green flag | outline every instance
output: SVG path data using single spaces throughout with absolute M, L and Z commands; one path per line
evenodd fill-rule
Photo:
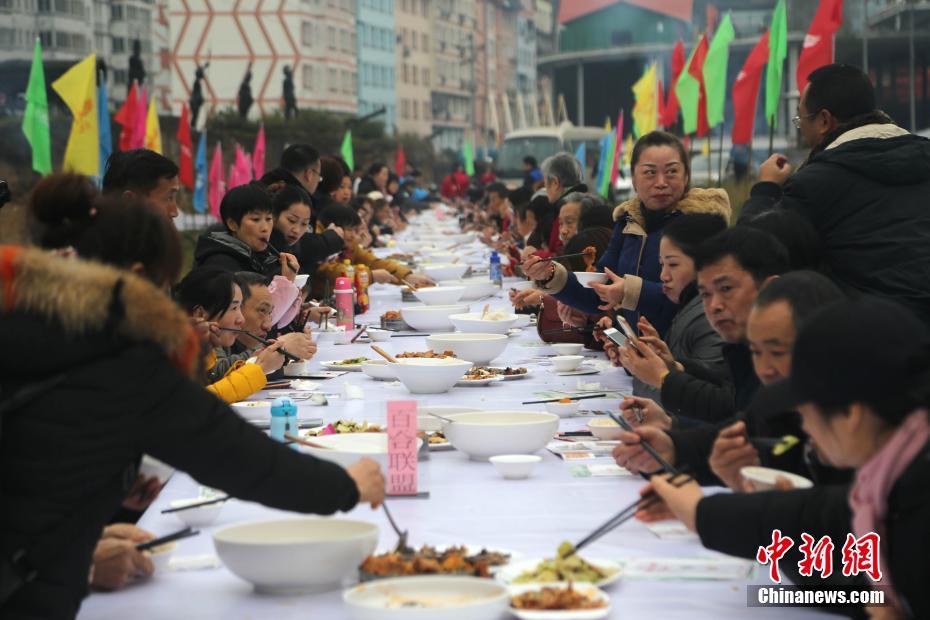
M 47 96 L 40 40 L 36 38 L 34 53 L 26 94 L 26 106 L 22 126 L 23 131 L 32 148 L 32 166 L 34 170 L 44 175 L 49 174 L 52 170 L 50 146 L 50 137 Z
M 705 34 L 701 36 L 688 58 L 674 87 L 676 95 L 680 103 L 683 122 L 683 133 L 688 134 L 697 132 L 700 136 L 706 134 L 706 102 L 702 93 L 703 81 L 702 69 L 707 53 L 708 47 Z
M 354 155 L 353 151 L 351 130 L 347 129 L 343 139 L 340 152 L 342 158 L 346 163 L 350 170 L 355 170 L 354 161 Z
M 726 95 L 726 83 L 729 48 L 730 43 L 736 37 L 731 21 L 730 13 L 728 12 L 719 25 L 709 48 L 703 67 L 703 72 L 707 101 L 707 118 L 709 127 L 714 127 L 723 122 L 724 110 Z
M 466 174 L 471 177 L 475 174 L 474 159 L 473 149 L 470 140 L 465 139 L 462 149 L 462 155 Z
M 766 93 L 765 114 L 770 127 L 777 127 L 777 108 L 780 97 L 784 62 L 787 54 L 787 25 L 785 0 L 779 0 L 773 13 L 769 36 L 769 58 L 766 70 Z

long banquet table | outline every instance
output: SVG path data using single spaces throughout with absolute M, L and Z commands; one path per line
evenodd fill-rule
M 569 463 L 543 449 L 542 461 L 530 480 L 504 481 L 489 463 L 471 461 L 458 451 L 437 451 L 423 464 L 429 498 L 389 498 L 394 518 L 411 533 L 411 544 L 470 544 L 515 551 L 526 558 L 551 557 L 560 542 L 578 540 L 634 498 L 644 482 L 636 477 L 572 477 Z M 197 570 L 166 570 L 115 593 L 94 593 L 86 599 L 79 616 L 83 620 L 138 618 L 322 618 L 336 620 L 349 617 L 341 599 L 341 591 L 281 597 L 254 594 L 250 586 L 221 566 Z M 624 392 L 630 390 L 631 380 L 619 369 L 607 369 L 596 375 L 563 377 L 551 374 L 540 357 L 554 351 L 541 343 L 533 327 L 511 338 L 507 349 L 494 365 L 520 365 L 532 369 L 531 377 L 479 387 L 455 387 L 448 394 L 412 397 L 401 384 L 375 381 L 358 372 L 319 382 L 321 390 L 332 396 L 327 407 L 300 406 L 299 417 L 322 417 L 326 422 L 342 418 L 384 423 L 386 401 L 415 398 L 420 404 L 465 404 L 484 409 L 540 410 L 540 405 L 521 405 L 542 390 L 576 391 L 579 380 L 600 382 L 602 388 Z M 746 609 L 746 584 L 765 583 L 766 571 L 756 570 L 751 578 L 736 581 L 623 579 L 606 589 L 612 600 L 611 618 L 653 617 L 662 619 L 824 617 L 811 609 Z M 697 539 L 660 539 L 639 522 L 629 522 L 589 547 L 583 556 L 608 559 L 721 557 L 701 547 Z M 174 559 L 214 554 L 210 531 L 234 523 L 293 515 L 248 502 L 233 500 L 225 505 L 218 520 L 198 536 L 181 541 Z M 176 473 L 138 524 L 159 535 L 172 532 L 182 525 L 174 516 L 159 514 L 174 499 L 196 497 L 200 486 L 186 474 Z M 315 360 L 332 360 L 372 354 L 367 344 L 339 345 L 335 333 L 318 334 L 320 349 Z M 370 312 L 358 322 L 376 324 L 381 313 L 401 306 L 399 289 L 375 288 Z M 364 504 L 345 516 L 375 522 L 380 528 L 379 547 L 392 547 L 396 539 L 383 513 Z M 405 337 L 381 344 L 388 352 L 426 350 L 425 338 Z M 617 409 L 618 398 L 584 400 L 582 410 Z M 563 418 L 562 431 L 583 428 L 589 417 Z M 363 389 L 364 399 L 346 399 L 343 387 L 347 382 Z M 489 301 L 493 307 L 510 307 L 503 294 Z M 486 301 L 472 303 L 472 310 L 480 310 Z M 294 489 L 294 493 L 312 493 L 314 489 Z M 604 357 L 586 350 L 586 355 Z

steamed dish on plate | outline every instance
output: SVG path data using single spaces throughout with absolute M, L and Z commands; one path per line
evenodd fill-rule
M 431 359 L 452 358 L 456 357 L 453 351 L 447 350 L 442 352 L 427 351 L 423 352 L 406 352 L 398 354 L 394 356 L 397 359 L 409 359 L 422 358 Z
M 600 598 L 595 597 L 588 593 L 575 590 L 570 582 L 566 588 L 552 587 L 547 586 L 537 591 L 529 591 L 512 597 L 511 606 L 516 609 L 531 610 L 577 610 L 600 609 L 606 607 L 606 601 Z
M 490 577 L 490 568 L 505 564 L 511 559 L 509 555 L 484 549 L 471 555 L 465 546 L 449 547 L 440 551 L 428 544 L 417 550 L 407 548 L 402 550 L 366 557 L 360 568 L 364 576 L 375 578 L 420 575 L 465 575 L 481 577 Z
M 514 579 L 514 583 L 521 583 L 570 582 L 597 583 L 610 577 L 616 572 L 599 568 L 587 562 L 573 552 L 575 547 L 569 542 L 563 542 L 558 548 L 556 558 L 543 560 L 533 569 L 522 573 Z
M 374 433 L 383 432 L 384 430 L 380 425 L 368 423 L 368 422 L 359 423 L 349 420 L 341 420 L 331 423 L 320 429 L 313 429 L 307 432 L 307 436 L 322 436 L 335 434 L 352 433 Z
M 369 361 L 369 358 L 363 356 L 361 357 L 349 358 L 341 361 L 333 362 L 332 365 L 337 366 L 348 366 L 359 365 L 366 361 Z

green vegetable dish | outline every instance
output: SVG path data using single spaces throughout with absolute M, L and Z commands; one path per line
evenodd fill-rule
M 587 583 L 597 583 L 609 578 L 615 574 L 616 570 L 602 569 L 589 563 L 574 553 L 574 547 L 571 543 L 565 542 L 558 547 L 556 558 L 543 560 L 534 569 L 525 571 L 514 579 L 514 583 L 572 582 Z
M 357 357 L 343 360 L 333 363 L 333 365 L 338 366 L 342 366 L 359 365 L 366 361 L 368 361 L 368 357 Z

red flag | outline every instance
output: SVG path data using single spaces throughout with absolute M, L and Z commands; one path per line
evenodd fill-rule
M 189 189 L 194 190 L 193 150 L 190 130 L 189 115 L 188 108 L 186 103 L 182 103 L 182 110 L 177 132 L 176 137 L 180 146 L 180 180 L 183 185 Z
M 747 58 L 736 79 L 732 88 L 734 118 L 732 132 L 732 144 L 750 144 L 753 136 L 759 88 L 763 69 L 768 62 L 769 54 L 769 34 L 767 30 L 761 37 Z
M 710 130 L 707 120 L 707 109 L 706 92 L 703 74 L 703 65 L 707 55 L 709 45 L 706 35 L 702 35 L 695 51 L 688 69 L 689 74 L 697 80 L 700 85 L 698 107 L 698 122 L 696 132 L 696 137 L 702 137 L 708 134 Z
M 406 164 L 406 159 L 403 144 L 398 143 L 395 159 L 395 164 L 394 168 L 396 173 L 398 177 L 402 177 L 404 175 Z
M 664 111 L 660 116 L 661 123 L 666 129 L 670 128 L 676 123 L 679 113 L 680 108 L 675 90 L 675 86 L 682 71 L 683 71 L 686 59 L 683 41 L 679 40 L 673 49 L 671 62 L 672 74 L 672 78 L 669 82 L 668 96 L 664 107 Z M 660 87 L 660 100 L 662 91 Z
M 820 67 L 833 63 L 834 59 L 834 36 L 842 23 L 842 0 L 821 0 L 803 44 L 798 62 L 796 75 L 799 93 L 803 93 L 809 74 Z
M 135 128 L 133 134 L 132 149 L 146 148 L 147 118 L 147 108 L 149 100 L 146 87 L 143 86 L 140 90 L 137 102 L 135 120 Z
M 261 124 L 257 135 L 252 160 L 252 166 L 255 178 L 260 179 L 264 176 L 265 168 L 266 144 L 265 132 L 263 124 Z
M 114 120 L 122 126 L 120 134 L 118 148 L 122 151 L 133 149 L 135 141 L 134 136 L 137 124 L 136 117 L 140 108 L 137 84 L 134 80 L 126 99 L 114 117 Z M 140 109 L 144 109 L 144 105 Z
M 223 169 L 223 162 L 221 146 L 218 141 L 211 160 L 209 177 L 208 200 L 210 207 L 210 213 L 215 216 L 217 220 L 221 220 L 219 209 L 220 203 L 226 191 L 226 188 Z

